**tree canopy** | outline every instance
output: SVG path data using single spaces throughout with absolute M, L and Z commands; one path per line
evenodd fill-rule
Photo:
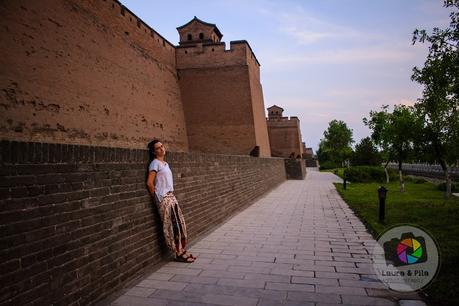
M 381 156 L 373 142 L 370 137 L 366 137 L 361 139 L 360 143 L 356 144 L 355 149 L 352 155 L 351 162 L 352 165 L 380 165 L 381 161 Z
M 348 128 L 347 124 L 344 121 L 335 119 L 330 122 L 328 128 L 324 132 L 324 138 L 320 140 L 319 148 L 317 153 L 320 163 L 327 162 L 334 164 L 334 166 L 340 166 L 351 157 L 352 152 L 353 134 L 352 129 Z
M 446 0 L 443 5 L 451 11 L 450 16 L 451 20 L 449 25 L 446 29 L 434 28 L 430 34 L 425 30 L 415 30 L 413 36 L 413 44 L 417 42 L 429 44 L 429 52 L 423 68 L 414 67 L 412 79 L 424 86 L 422 96 L 415 105 L 423 119 L 423 140 L 421 146 L 427 151 L 432 152 L 431 156 L 442 166 L 447 181 L 449 181 L 447 165 L 455 163 L 459 160 L 459 53 L 458 49 L 459 39 L 459 0 Z

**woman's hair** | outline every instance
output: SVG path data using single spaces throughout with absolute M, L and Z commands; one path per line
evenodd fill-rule
M 161 141 L 158 139 L 154 139 L 150 143 L 149 142 L 147 146 L 149 150 L 149 157 L 150 161 L 152 161 L 156 158 L 155 149 L 155 144 Z

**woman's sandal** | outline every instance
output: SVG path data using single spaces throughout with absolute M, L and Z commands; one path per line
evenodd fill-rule
M 187 252 L 188 251 L 184 251 L 183 254 L 185 254 L 194 259 L 195 260 L 198 258 L 192 254 Z
M 176 257 L 176 261 L 181 262 L 187 263 L 191 263 L 195 261 L 196 258 L 192 256 L 192 255 L 185 252 L 183 252 L 183 253 L 179 255 L 177 253 Z

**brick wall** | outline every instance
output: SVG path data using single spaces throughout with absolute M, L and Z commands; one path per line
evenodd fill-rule
M 0 162 L 0 305 L 84 305 L 93 304 L 119 288 L 127 281 L 138 275 L 145 267 L 159 263 L 165 249 L 160 230 L 158 214 L 146 191 L 145 180 L 148 161 L 146 151 L 138 149 L 126 149 L 57 144 L 1 141 Z M 177 197 L 185 214 L 191 241 L 213 226 L 218 224 L 286 179 L 283 159 L 189 153 L 168 153 L 167 158 L 174 172 Z
M 134 15 L 117 1 L 42 0 L 38 1 L 18 0 L 0 1 L 1 16 L 0 23 L 0 68 L 0 136 L 4 139 L 30 141 L 95 145 L 118 147 L 141 148 L 153 137 L 159 137 L 176 151 L 188 151 L 187 135 L 175 64 L 175 47 Z

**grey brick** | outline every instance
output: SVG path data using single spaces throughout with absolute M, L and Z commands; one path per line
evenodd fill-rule
M 312 284 L 316 285 L 321 284 L 319 285 L 334 286 L 338 286 L 339 284 L 337 279 L 327 278 L 319 278 L 305 277 L 293 276 L 291 281 L 292 283 L 307 284 Z
M 287 293 L 287 300 L 299 301 L 304 302 L 308 302 L 329 303 L 341 303 L 341 299 L 339 295 L 335 294 L 326 294 L 307 292 L 298 292 L 292 291 Z
M 144 287 L 158 289 L 163 289 L 180 291 L 184 289 L 187 285 L 187 283 L 183 283 L 167 281 L 162 281 L 156 280 L 146 279 L 137 284 L 138 287 Z
M 166 281 L 170 279 L 175 275 L 170 273 L 165 273 L 155 272 L 151 274 L 146 278 L 148 279 L 157 280 L 161 280 Z
M 159 270 L 157 271 L 160 273 L 169 274 L 173 274 L 192 275 L 196 275 L 200 274 L 202 270 L 200 269 L 193 269 L 181 268 L 169 267 L 171 268 L 165 267 L 163 267 Z
M 145 298 L 134 296 L 123 295 L 113 302 L 110 304 L 113 306 L 163 306 L 167 305 L 167 300 L 162 299 L 146 298 Z
M 195 276 L 187 275 L 174 275 L 176 276 L 172 277 L 171 281 L 176 282 L 188 283 L 205 284 L 216 284 L 219 279 L 218 277 Z
M 263 280 L 250 280 L 242 279 L 244 280 L 232 279 L 220 279 L 217 283 L 218 285 L 229 286 L 241 287 L 248 288 L 264 288 L 265 286 L 265 281 Z
M 291 284 L 281 283 L 267 282 L 266 285 L 266 289 L 276 290 L 293 291 L 300 291 L 313 292 L 316 290 L 315 289 L 314 285 L 298 284 Z
M 351 295 L 342 295 L 342 300 L 343 304 L 354 305 L 364 305 L 385 306 L 395 306 L 399 304 L 393 300 L 389 300 L 384 298 L 368 297 L 359 296 Z
M 275 282 L 290 283 L 290 276 L 286 275 L 276 275 L 266 274 L 252 273 L 249 273 L 245 274 L 244 279 L 251 280 L 261 280 L 267 282 L 265 281 Z
M 367 294 L 364 288 L 352 287 L 344 287 L 332 286 L 316 285 L 316 292 L 321 293 L 334 293 L 338 294 L 355 295 L 367 296 Z
M 240 272 L 222 271 L 217 271 L 205 270 L 198 276 L 213 277 L 226 278 L 243 279 L 245 274 L 244 272 Z

